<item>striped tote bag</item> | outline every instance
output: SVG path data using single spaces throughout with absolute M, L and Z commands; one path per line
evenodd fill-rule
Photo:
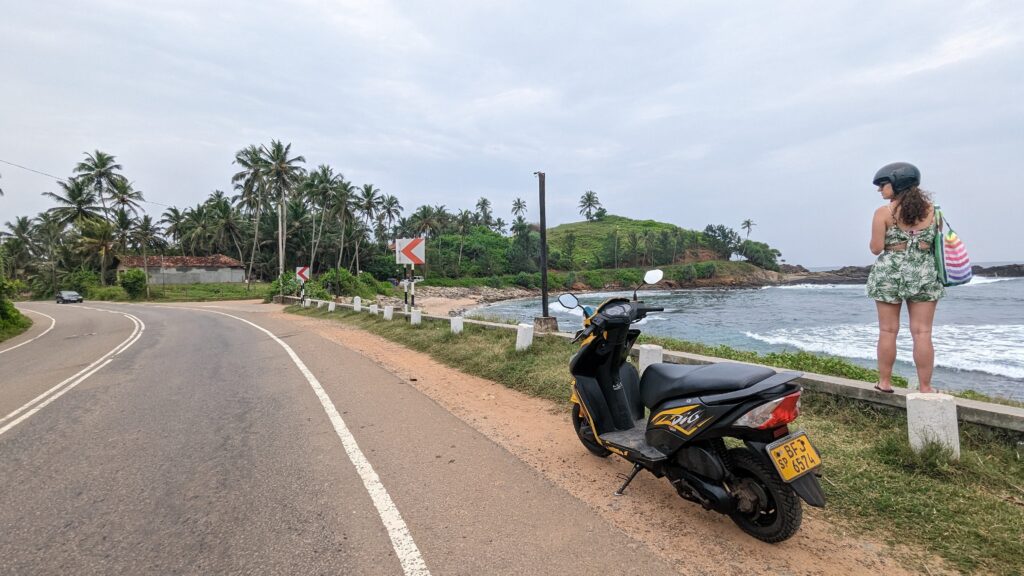
M 946 220 L 937 205 L 935 211 L 938 222 L 937 234 L 933 246 L 938 278 L 944 286 L 954 286 L 969 283 L 973 275 L 970 260 L 963 242 Z

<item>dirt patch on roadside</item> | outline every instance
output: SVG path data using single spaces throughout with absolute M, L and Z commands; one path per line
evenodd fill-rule
M 629 472 L 630 464 L 615 456 L 603 460 L 589 454 L 580 444 L 573 431 L 566 405 L 558 405 L 511 390 L 488 380 L 464 374 L 429 357 L 372 334 L 340 323 L 279 313 L 273 313 L 365 356 L 397 375 L 567 491 L 589 505 L 615 525 L 678 566 L 681 574 L 749 575 L 754 574 L 832 575 L 869 574 L 912 574 L 895 557 L 923 559 L 923 555 L 903 547 L 894 548 L 886 544 L 848 535 L 806 506 L 802 528 L 790 541 L 776 545 L 762 543 L 741 532 L 727 517 L 703 509 L 678 497 L 667 481 L 641 473 L 621 498 L 611 495 L 621 482 L 618 476 Z M 926 570 L 931 574 L 956 573 L 930 563 Z

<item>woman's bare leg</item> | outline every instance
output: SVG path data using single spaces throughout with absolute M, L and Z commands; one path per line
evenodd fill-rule
M 900 324 L 901 303 L 892 304 L 879 301 L 876 302 L 879 324 L 879 336 L 877 346 L 878 370 L 880 375 L 879 388 L 889 391 L 892 387 L 891 383 L 893 366 L 896 359 L 896 340 Z
M 932 340 L 932 329 L 937 301 L 928 302 L 908 302 L 908 308 L 910 319 L 910 327 L 913 340 L 913 355 L 920 385 L 919 392 L 934 392 L 931 383 L 934 365 L 934 350 Z

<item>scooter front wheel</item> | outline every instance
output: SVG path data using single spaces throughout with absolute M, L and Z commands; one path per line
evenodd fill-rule
M 764 542 L 775 543 L 788 539 L 799 529 L 802 519 L 802 509 L 800 500 L 790 485 L 786 484 L 769 464 L 746 448 L 736 448 L 729 451 L 730 468 L 736 480 L 732 493 L 737 500 L 737 510 L 730 514 L 730 518 L 745 532 Z
M 612 453 L 606 449 L 597 442 L 594 432 L 590 425 L 589 420 L 582 415 L 580 405 L 574 403 L 572 409 L 572 422 L 577 435 L 585 448 L 593 454 L 602 457 L 606 457 Z

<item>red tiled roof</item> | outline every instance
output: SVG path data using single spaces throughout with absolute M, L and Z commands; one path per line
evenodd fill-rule
M 242 268 L 243 264 L 237 260 L 221 254 L 210 256 L 195 257 L 187 256 L 171 256 L 149 255 L 146 259 L 149 268 L 160 267 L 218 267 Z M 144 260 L 142 256 L 130 255 L 117 256 L 119 263 L 119 268 L 140 268 L 144 266 Z

